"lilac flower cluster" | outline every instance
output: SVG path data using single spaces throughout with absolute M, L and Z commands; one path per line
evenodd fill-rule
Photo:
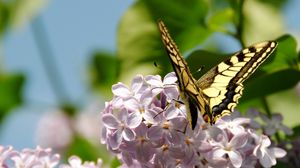
M 41 149 L 43 148 L 38 147 L 35 149 L 23 149 L 21 153 L 15 150 L 10 146 L 6 147 L 0 146 L 0 167 L 5 167 L 3 168 L 10 167 L 22 168 L 27 167 L 39 167 L 50 168 L 55 167 L 58 163 L 60 158 L 58 154 L 51 154 L 51 150 L 50 148 L 46 149 Z
M 56 167 L 59 163 L 61 157 L 57 154 L 52 154 L 52 150 L 50 148 L 44 149 L 38 147 L 35 149 L 24 149 L 20 152 L 13 149 L 13 147 L 9 146 L 8 147 L 4 147 L 0 145 L 0 167 L 3 168 L 52 168 Z M 79 157 L 75 156 L 71 156 L 68 160 L 69 164 L 61 165 L 58 167 L 63 168 L 101 168 L 102 166 L 102 160 L 98 159 L 97 163 L 91 162 L 86 162 L 82 163 L 81 159 Z
M 276 158 L 285 157 L 286 153 L 283 149 L 273 146 L 268 136 L 259 134 L 251 126 L 254 121 L 249 118 L 241 117 L 237 114 L 226 116 L 221 119 L 214 125 L 206 124 L 200 116 L 195 130 L 191 130 L 186 119 L 185 107 L 180 98 L 176 82 L 178 80 L 173 72 L 165 76 L 163 80 L 158 76 L 148 76 L 144 77 L 140 75 L 136 76 L 132 81 L 130 88 L 122 83 L 113 85 L 112 90 L 114 97 L 110 102 L 106 102 L 105 107 L 102 113 L 103 128 L 102 133 L 102 143 L 106 143 L 109 150 L 116 154 L 122 162 L 122 167 L 218 167 L 241 167 L 254 168 L 258 163 L 264 167 L 270 167 L 276 164 Z

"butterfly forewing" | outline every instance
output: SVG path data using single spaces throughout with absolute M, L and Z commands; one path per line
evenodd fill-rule
M 162 40 L 164 44 L 169 57 L 173 68 L 178 79 L 178 83 L 179 87 L 180 95 L 185 104 L 187 116 L 191 127 L 193 129 L 195 128 L 198 116 L 198 110 L 200 111 L 204 111 L 204 106 L 205 102 L 197 85 L 196 87 L 196 81 L 191 74 L 186 62 L 182 56 L 181 55 L 176 45 L 170 36 L 167 29 L 162 21 L 160 21 L 159 24 L 159 29 L 161 33 Z
M 261 64 L 269 55 L 273 52 L 277 45 L 277 43 L 273 41 L 266 42 L 262 42 L 247 48 L 235 54 L 218 65 L 212 69 L 197 81 L 197 85 L 200 87 L 203 94 L 209 103 L 210 108 L 212 116 L 211 122 L 213 123 L 219 118 L 224 115 L 229 114 L 232 112 L 242 94 L 243 88 L 243 83 Z

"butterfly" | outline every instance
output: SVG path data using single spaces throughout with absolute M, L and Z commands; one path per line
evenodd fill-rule
M 186 61 L 180 53 L 175 43 L 172 39 L 166 27 L 162 21 L 158 21 L 158 25 L 161 35 L 162 40 L 173 68 L 178 79 L 178 85 L 181 98 L 186 107 L 186 112 L 188 121 L 192 129 L 194 129 L 197 123 L 198 115 L 198 110 L 202 115 L 204 120 L 212 125 L 220 118 L 225 115 L 230 115 L 234 110 L 238 102 L 238 100 L 241 96 L 244 88 L 243 83 L 271 54 L 275 49 L 278 43 L 274 41 L 269 41 L 258 43 L 236 53 L 211 69 L 198 80 L 195 79 L 190 71 Z

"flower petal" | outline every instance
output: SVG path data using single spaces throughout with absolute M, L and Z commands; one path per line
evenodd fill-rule
M 227 152 L 224 150 L 220 148 L 216 149 L 215 148 L 212 152 L 213 156 L 212 154 L 213 158 L 211 159 L 217 159 L 224 156 Z
M 158 75 L 152 76 L 154 75 L 149 75 L 145 77 L 145 81 L 149 84 L 154 86 L 152 87 L 162 87 L 163 85 L 161 78 L 162 77 Z
M 274 154 L 276 158 L 280 158 L 284 157 L 287 153 L 286 151 L 282 149 L 277 147 L 274 147 L 270 149 Z
M 139 110 L 140 106 L 138 100 L 137 101 L 134 97 L 130 97 L 125 99 L 124 100 L 124 105 L 128 110 L 132 110 L 133 111 Z
M 244 146 L 245 145 L 246 145 L 248 138 L 248 134 L 246 133 L 241 133 L 236 135 L 230 140 L 230 142 L 231 146 L 235 148 L 236 149 L 238 149 Z
M 243 160 L 241 155 L 239 155 L 241 154 L 235 151 L 231 151 L 227 153 L 229 154 L 228 155 L 231 162 L 234 167 L 241 167 Z
M 104 126 L 110 129 L 116 129 L 118 128 L 120 123 L 116 118 L 116 117 L 111 114 L 103 114 L 102 119 Z
M 116 131 L 109 137 L 108 142 L 108 143 L 113 150 L 114 150 L 118 149 L 122 141 L 122 132 L 124 132 L 120 129 Z
M 284 125 L 280 125 L 279 128 L 287 135 L 292 135 L 293 134 L 293 130 L 288 127 Z
M 129 90 L 127 86 L 122 83 L 119 82 L 119 83 L 112 86 L 112 91 L 114 95 L 125 98 L 126 97 L 127 97 L 131 95 L 131 91 Z
M 122 133 L 122 135 L 126 141 L 131 141 L 135 139 L 135 135 L 134 131 L 129 128 L 125 127 Z
M 177 115 L 178 117 L 178 112 L 176 107 L 174 105 L 170 105 L 172 106 L 168 106 L 170 107 L 166 109 L 164 113 L 165 118 L 168 120 L 175 118 Z
M 159 140 L 163 138 L 162 135 L 163 131 L 161 127 L 157 126 L 153 126 L 151 127 L 150 127 L 147 133 L 147 137 L 152 140 L 157 141 L 155 140 Z
M 127 121 L 127 126 L 130 128 L 135 128 L 140 125 L 140 124 L 142 121 L 142 116 L 139 112 L 135 111 L 136 112 L 133 112 L 129 114 L 126 123 Z
M 276 164 L 276 160 L 273 154 L 269 152 L 266 152 L 259 160 L 262 166 L 265 167 L 270 167 Z
M 261 139 L 262 137 L 261 142 L 261 146 L 263 147 L 267 147 L 271 145 L 271 141 L 270 140 L 267 136 L 263 135 L 262 135 Z
M 177 78 L 174 72 L 170 72 L 172 73 L 169 73 L 164 77 L 163 84 L 167 85 L 171 84 L 175 84 L 175 83 L 177 80 Z
M 142 75 L 138 75 L 132 79 L 131 86 L 131 90 L 135 93 L 139 92 L 138 91 L 142 86 L 144 81 L 143 80 L 143 76 Z

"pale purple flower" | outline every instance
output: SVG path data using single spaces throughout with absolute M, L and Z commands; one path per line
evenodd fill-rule
M 0 167 L 4 166 L 4 162 L 12 156 L 15 152 L 13 150 L 12 146 L 5 147 L 0 145 Z
M 206 124 L 200 114 L 197 123 L 196 128 L 192 131 L 186 118 L 185 110 L 185 106 L 178 95 L 178 90 L 174 73 L 167 75 L 162 82 L 161 76 L 148 76 L 144 78 L 140 76 L 135 77 L 130 88 L 139 88 L 134 91 L 130 90 L 127 86 L 121 83 L 113 86 L 113 91 L 114 95 L 113 100 L 107 103 L 102 113 L 102 120 L 104 124 L 102 135 L 102 142 L 106 144 L 108 149 L 115 154 L 122 162 L 122 168 L 147 167 L 165 167 L 169 168 L 178 167 L 205 167 L 209 168 L 216 167 L 244 167 L 245 163 L 250 168 L 254 168 L 258 163 L 265 159 L 266 152 L 272 162 L 282 153 L 283 149 L 266 146 L 259 147 L 258 139 L 261 135 L 257 132 L 251 126 L 252 119 L 246 118 L 238 113 L 229 116 L 225 116 L 214 125 Z M 264 167 L 269 164 L 262 164 Z M 130 123 L 128 118 L 132 118 Z
M 104 114 L 102 118 L 103 122 L 104 125 L 109 129 L 113 130 L 112 138 L 111 141 L 110 141 L 113 146 L 113 149 L 118 148 L 120 145 L 123 139 L 127 141 L 129 141 L 134 140 L 135 136 L 135 132 L 132 129 L 137 127 L 141 122 L 141 118 L 137 115 L 136 114 L 138 113 L 132 113 L 128 114 L 127 109 L 123 108 L 122 108 L 117 118 L 114 115 L 110 114 Z
M 129 97 L 124 100 L 124 104 L 125 108 L 129 111 L 133 113 L 142 120 L 143 119 L 149 122 L 151 122 L 152 118 L 151 114 L 149 114 L 149 109 L 154 97 L 153 96 L 151 91 L 146 91 L 142 94 L 138 100 L 136 97 Z
M 99 140 L 100 136 L 99 131 L 102 127 L 102 122 L 100 122 L 100 118 L 99 113 L 94 113 L 101 109 L 98 104 L 93 102 L 94 103 L 92 103 L 75 116 L 74 121 L 74 125 L 75 131 L 85 138 L 87 140 L 92 143 L 92 144 L 97 145 L 99 144 Z
M 52 150 L 50 148 L 44 149 L 43 149 L 38 146 L 34 149 L 24 149 L 20 152 L 15 150 L 10 146 L 6 147 L 0 146 L 0 167 L 3 168 L 53 168 L 57 167 L 59 162 L 60 162 L 60 156 L 57 154 L 52 154 Z M 69 164 L 63 164 L 59 165 L 59 168 L 101 168 L 102 166 L 102 159 L 98 158 L 97 163 L 88 161 L 82 162 L 82 161 L 79 157 L 75 156 L 71 156 L 68 160 Z
M 101 168 L 102 166 L 102 162 L 104 162 L 100 159 L 97 160 L 97 163 L 93 162 L 86 161 L 83 163 L 81 159 L 77 156 L 72 156 L 68 159 L 69 165 L 61 165 L 60 168 Z
M 54 111 L 50 111 L 44 114 L 42 118 L 40 120 L 38 124 L 36 133 L 37 135 L 37 142 L 43 147 L 50 147 L 58 151 L 65 149 L 71 142 L 73 137 L 72 123 L 70 118 L 63 112 L 58 110 Z
M 175 83 L 177 80 L 175 73 L 168 73 L 164 78 L 162 82 L 161 78 L 162 77 L 158 75 L 152 76 L 154 75 L 149 75 L 145 77 L 145 81 L 149 84 L 151 85 L 152 91 L 154 95 L 156 95 L 162 92 L 167 96 L 167 100 L 170 102 L 174 97 L 178 97 L 179 94 L 177 86 Z
M 132 80 L 131 87 L 129 88 L 125 85 L 124 84 L 119 82 L 119 83 L 112 86 L 112 91 L 114 94 L 114 95 L 122 98 L 126 98 L 134 96 L 135 98 L 139 98 L 142 92 L 143 92 L 148 89 L 146 88 L 149 86 L 145 85 L 145 83 L 143 77 L 144 76 L 138 75 Z
M 260 115 L 265 124 L 263 126 L 265 135 L 271 135 L 269 136 L 273 135 L 279 130 L 283 131 L 286 135 L 290 135 L 294 132 L 293 131 L 282 123 L 283 119 L 282 115 L 277 113 L 278 114 L 272 114 L 271 118 L 270 118 L 263 114 Z
M 21 152 L 11 157 L 11 159 L 14 163 L 14 166 L 17 168 L 31 167 L 36 168 L 40 167 L 47 168 L 53 168 L 58 164 L 60 156 L 57 154 L 52 155 L 51 153 L 51 149 L 50 148 L 46 149 L 43 149 L 39 147 L 35 148 L 37 149 L 25 149 Z
M 219 136 L 221 135 L 216 135 L 219 137 L 216 139 L 222 139 L 219 141 L 214 142 L 212 141 L 211 143 L 213 147 L 212 151 L 209 152 L 209 156 L 213 159 L 211 160 L 217 160 L 223 157 L 228 156 L 229 159 L 231 163 L 234 167 L 241 167 L 243 159 L 242 156 L 241 152 L 239 150 L 245 146 L 247 142 L 248 138 L 248 134 L 244 132 L 245 133 L 241 133 L 233 135 L 233 137 L 229 138 L 227 133 L 223 132 L 222 137 Z
M 175 143 L 179 141 L 183 138 L 180 131 L 184 130 L 182 128 L 187 124 L 186 119 L 181 116 L 175 116 L 179 114 L 177 114 L 167 110 L 165 112 L 161 109 L 162 110 L 156 110 L 156 113 L 153 109 L 154 115 L 153 114 L 155 121 L 152 126 L 147 133 L 149 135 L 147 135 L 152 141 L 156 142 L 160 141 L 164 138 L 170 142 L 174 142 Z
M 270 167 L 274 165 L 276 165 L 276 158 L 281 158 L 285 156 L 286 154 L 286 153 L 283 149 L 275 147 L 268 147 L 271 145 L 271 141 L 270 140 L 267 136 L 263 135 L 259 137 L 257 144 L 258 144 L 254 149 L 253 154 L 257 157 L 258 157 L 260 162 L 262 166 L 266 167 Z
M 232 134 L 239 134 L 245 132 L 245 127 L 243 125 L 251 123 L 249 118 L 244 118 L 240 117 L 238 118 L 234 118 L 234 116 L 225 116 L 223 117 L 217 121 L 215 125 L 221 129 L 225 129 L 229 130 Z
M 251 120 L 249 124 L 250 127 L 254 129 L 260 129 L 262 127 L 260 123 L 255 120 L 257 118 L 260 116 L 260 112 L 256 109 L 251 108 L 247 111 L 246 116 L 246 117 L 250 119 Z

